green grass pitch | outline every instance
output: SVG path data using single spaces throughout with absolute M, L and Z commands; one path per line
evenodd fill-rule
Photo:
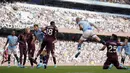
M 32 69 L 30 67 L 24 68 L 18 68 L 14 66 L 15 67 L 12 67 L 8 68 L 4 66 L 2 67 L 1 65 L 0 69 L 0 73 L 130 73 L 130 70 L 118 70 L 115 68 L 114 67 L 110 70 L 103 70 L 101 66 L 59 66 L 56 68 L 55 68 L 52 66 L 50 66 L 46 69 L 41 68 L 39 69 L 36 68 Z

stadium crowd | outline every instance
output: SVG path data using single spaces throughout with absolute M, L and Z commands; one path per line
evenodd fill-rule
M 100 13 L 85 11 L 72 10 L 68 9 L 54 8 L 49 7 L 33 6 L 26 5 L 12 4 L 8 3 L 10 4 L 0 4 L 0 27 L 15 28 L 20 28 L 18 29 L 24 28 L 30 26 L 34 26 L 32 25 L 37 24 L 40 26 L 44 27 L 49 24 L 49 22 L 53 20 L 54 21 L 56 22 L 56 26 L 59 28 L 78 29 L 78 27 L 75 22 L 75 18 L 78 16 L 84 18 L 82 19 L 87 20 L 99 27 L 104 32 L 130 32 L 129 27 L 130 29 L 130 19 L 127 17 L 123 16 L 115 15 L 104 13 Z M 97 64 L 103 64 L 105 59 L 106 59 L 105 52 L 99 52 L 99 50 L 102 46 L 101 44 L 95 43 L 84 43 L 83 46 L 82 52 L 77 61 L 79 62 L 77 63 L 83 63 L 88 64 L 92 63 Z M 71 63 L 73 64 L 75 60 L 73 58 L 75 57 L 73 56 L 76 52 L 77 42 L 69 41 L 58 41 L 56 44 L 56 53 L 57 63 L 61 63 L 63 64 L 67 63 Z M 4 38 L 0 38 L 0 51 L 2 54 L 3 50 L 3 46 L 5 43 L 6 39 Z M 38 44 L 36 44 L 36 47 L 38 48 Z M 39 50 L 37 49 L 36 53 Z M 2 59 L 1 55 L 0 58 L 1 59 Z
M 62 65 L 66 64 L 66 65 L 70 64 L 71 65 L 75 65 L 75 63 L 78 65 L 102 65 L 106 59 L 106 50 L 102 52 L 103 51 L 99 51 L 99 49 L 101 49 L 103 45 L 98 43 L 94 43 L 88 42 L 90 43 L 85 42 L 82 46 L 83 48 L 81 49 L 82 51 L 81 55 L 76 59 L 75 60 L 74 56 L 77 51 L 77 44 L 78 44 L 77 42 L 69 41 L 58 41 L 55 46 L 55 53 L 57 61 L 57 64 Z M 3 47 L 6 41 L 6 38 L 0 38 L 1 43 L 0 44 L 0 62 L 2 59 L 2 54 L 4 50 L 3 51 Z M 35 56 L 39 49 L 38 44 L 36 44 L 36 47 Z M 11 60 L 16 66 L 16 61 L 14 57 L 12 56 L 13 59 Z M 128 58 L 127 58 L 125 62 L 125 64 L 130 64 L 130 62 Z M 49 61 L 52 65 L 53 63 L 52 58 L 51 56 Z M 29 61 L 27 58 L 27 62 L 26 65 L 30 64 L 29 63 Z M 19 53 L 19 50 L 17 45 L 17 53 Z M 38 60 L 39 62 L 39 59 Z
M 92 23 L 93 23 L 100 28 L 104 32 L 130 32 L 129 27 L 130 29 L 130 19 L 128 17 L 115 15 L 105 14 L 93 12 L 83 11 L 71 10 L 58 8 L 44 7 L 40 7 L 32 6 L 34 7 L 27 5 L 9 4 L 1 4 L 0 7 L 0 21 L 1 27 L 19 28 L 24 28 L 29 26 L 33 26 L 33 24 L 39 24 L 39 26 L 43 26 L 44 27 L 49 24 L 50 21 L 55 21 L 58 28 L 62 28 L 77 29 L 78 27 L 75 22 L 75 18 L 78 16 L 84 18 L 82 19 L 87 20 Z
M 99 1 L 106 2 L 115 3 L 126 4 L 130 4 L 130 1 L 128 0 L 101 0 Z

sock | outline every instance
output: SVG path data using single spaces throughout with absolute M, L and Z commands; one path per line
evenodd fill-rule
M 24 55 L 23 67 L 25 65 L 26 61 L 26 55 Z
M 31 66 L 33 66 L 33 59 L 31 58 L 29 58 Z
M 10 66 L 10 54 L 8 57 L 8 63 Z
M 78 45 L 77 49 L 80 50 L 81 50 L 81 44 L 78 44 Z
M 17 55 L 14 55 L 18 63 L 19 63 L 19 59 Z
M 53 59 L 54 64 L 56 64 L 56 58 L 54 56 Z
M 121 63 L 123 63 L 124 65 L 125 57 L 122 57 L 121 59 Z
M 47 64 L 47 56 L 43 56 L 43 64 Z
M 108 69 L 111 69 L 113 66 L 113 64 L 110 64 Z
M 42 61 L 43 56 L 41 54 L 40 57 L 40 63 L 42 63 L 43 59 Z
M 80 54 L 82 52 L 79 51 L 75 56 L 76 59 Z

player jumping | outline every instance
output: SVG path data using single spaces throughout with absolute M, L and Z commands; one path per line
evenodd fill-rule
M 54 67 L 56 67 L 56 60 L 54 52 L 55 48 L 54 50 L 54 44 L 56 41 L 56 35 L 58 31 L 57 26 L 56 28 L 55 23 L 53 20 L 50 24 L 50 26 L 47 26 L 45 29 L 46 32 L 45 37 L 43 40 L 41 47 L 41 48 L 38 53 L 36 58 L 36 60 L 39 55 L 40 55 L 46 45 L 47 56 L 46 59 L 47 59 L 46 62 L 47 65 L 48 61 L 50 53 L 51 52 L 53 59 L 54 63 Z
M 83 33 L 78 42 L 78 46 L 77 49 L 78 47 L 78 52 L 75 56 L 75 58 L 77 58 L 81 52 L 80 53 L 81 48 L 81 44 L 85 41 L 89 39 L 93 39 L 97 41 L 98 42 L 103 43 L 101 44 L 105 44 L 105 42 L 98 37 L 93 31 L 92 26 L 95 27 L 99 32 L 99 30 L 94 24 L 87 22 L 89 21 L 84 21 L 80 18 L 78 17 L 76 18 L 76 22 L 79 26 L 79 29 L 83 31 Z
M 106 47 L 107 49 L 107 59 L 105 63 L 104 64 L 103 69 L 109 69 L 109 67 L 112 63 L 117 69 L 128 69 L 128 68 L 120 66 L 119 61 L 118 63 L 118 58 L 117 51 L 116 50 L 118 46 L 122 46 L 126 45 L 126 43 L 122 43 L 121 45 L 121 43 L 117 41 L 117 35 L 113 34 L 112 35 L 110 39 L 111 40 L 109 40 L 105 43 L 107 44 L 103 46 L 102 49 L 99 50 L 103 51 Z
M 38 51 L 41 47 L 41 45 L 44 38 L 44 31 L 41 29 L 39 27 L 36 23 L 34 26 L 34 31 L 35 41 L 36 39 L 39 43 L 39 48 Z M 42 53 L 40 56 L 40 63 L 41 65 L 43 60 L 42 57 Z

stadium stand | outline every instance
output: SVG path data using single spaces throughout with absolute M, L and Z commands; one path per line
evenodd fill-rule
M 125 35 L 128 33 L 130 33 L 130 29 L 129 31 L 130 25 L 130 16 L 117 14 L 104 13 L 100 12 L 95 12 L 79 10 L 75 10 L 69 9 L 61 8 L 46 6 L 33 5 L 24 3 L 1 3 L 0 6 L 0 27 L 3 28 L 3 27 L 10 28 L 14 28 L 21 29 L 27 27 L 31 27 L 35 24 L 37 24 L 42 27 L 44 27 L 49 24 L 49 22 L 53 20 L 54 21 L 56 22 L 56 26 L 60 29 L 61 32 L 67 32 L 71 33 L 72 31 L 76 31 L 72 33 L 82 33 L 76 29 L 78 29 L 78 27 L 75 23 L 75 19 L 77 16 L 81 17 L 85 20 L 87 20 L 93 23 L 101 29 L 102 29 L 103 35 L 106 33 L 110 35 L 110 33 L 122 33 L 119 35 L 121 36 L 125 34 L 121 34 L 123 33 L 127 33 Z M 74 65 L 76 62 L 79 65 L 101 65 L 103 64 L 105 59 L 106 59 L 105 52 L 100 52 L 99 54 L 99 50 L 102 46 L 101 44 L 97 43 L 84 43 L 83 46 L 82 53 L 76 61 L 73 59 L 73 55 L 75 54 L 76 50 L 77 42 L 69 41 L 61 41 L 59 40 L 56 44 L 56 53 L 58 64 L 62 65 L 63 64 Z M 6 39 L 1 37 L 0 40 L 0 51 L 2 54 L 3 50 L 3 46 L 5 43 Z M 127 58 L 126 64 L 130 64 L 130 63 Z M 38 47 L 38 44 L 36 44 L 36 47 Z M 49 62 L 52 64 L 52 61 Z M 0 55 L 0 59 L 2 58 Z M 67 29 L 68 31 L 65 30 Z M 95 28 L 94 30 L 96 31 Z M 72 57 L 70 57 L 71 55 Z

